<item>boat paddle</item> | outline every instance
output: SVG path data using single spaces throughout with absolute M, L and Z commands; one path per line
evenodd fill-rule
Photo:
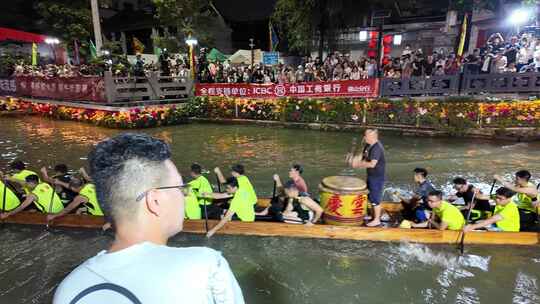
M 470 205 L 468 209 L 467 216 L 465 220 L 465 225 L 467 225 L 469 221 L 472 211 L 476 195 L 476 192 L 474 192 L 472 197 Z M 463 255 L 464 251 L 464 246 L 465 230 L 464 232 L 465 227 L 463 227 L 461 234 L 460 246 L 459 247 L 461 255 Z M 496 181 L 497 180 L 493 180 L 490 191 L 490 195 L 489 196 L 491 197 Z
M 273 183 L 273 187 L 272 200 L 274 200 L 276 196 L 276 190 L 277 184 L 275 180 Z
M 461 237 L 459 247 L 461 255 L 463 255 L 464 251 L 464 246 L 465 230 L 465 225 L 467 225 L 471 215 L 473 207 L 476 194 L 476 192 L 473 192 L 473 195 L 471 200 L 470 205 L 468 209 L 467 214 L 465 221 L 464 227 L 462 229 L 461 233 Z
M 215 175 L 217 183 L 218 191 L 220 194 L 221 192 L 221 185 L 219 177 L 216 173 Z
M 50 222 L 49 218 L 48 220 L 48 214 L 49 216 L 52 212 L 52 208 L 54 199 L 55 189 L 55 185 L 51 186 L 52 190 L 51 198 L 50 200 L 49 209 L 47 215 L 46 230 L 49 230 Z

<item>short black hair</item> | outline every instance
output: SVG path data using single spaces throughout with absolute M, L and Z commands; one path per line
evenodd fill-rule
M 239 187 L 237 178 L 233 177 L 228 177 L 230 178 L 227 178 L 225 185 L 232 187 L 238 188 Z
M 503 196 L 507 198 L 510 198 L 514 196 L 517 193 L 505 187 L 501 187 L 496 190 L 496 194 L 499 195 Z
M 434 190 L 434 191 L 429 192 L 428 196 L 435 196 L 439 198 L 440 199 L 442 199 L 443 194 L 442 192 L 438 190 Z
M 298 190 L 298 188 L 294 181 L 290 180 L 286 182 L 283 187 L 285 188 L 283 189 L 294 189 Z
M 10 164 L 10 168 L 13 170 L 25 170 L 26 168 L 26 166 L 24 162 L 20 160 L 15 160 Z
M 416 168 L 412 171 L 416 174 L 421 174 L 422 176 L 422 177 L 426 178 L 428 174 L 428 171 L 426 169 L 422 168 Z
M 241 164 L 237 164 L 233 165 L 231 169 L 232 169 L 232 171 L 236 172 L 241 175 L 244 175 L 245 171 L 245 169 L 243 165 Z
M 25 178 L 26 183 L 27 182 L 28 183 L 33 183 L 38 184 L 39 182 L 39 177 L 37 175 L 33 174 L 29 175 Z
M 531 173 L 529 171 L 525 170 L 519 170 L 521 171 L 517 171 L 515 174 L 516 177 L 522 178 L 528 181 L 529 181 L 531 177 Z
M 89 154 L 88 158 L 90 170 L 90 175 L 94 182 L 99 203 L 106 216 L 114 218 L 121 212 L 132 210 L 137 193 L 125 188 L 136 187 L 159 187 L 159 177 L 150 177 L 146 175 L 136 177 L 128 170 L 149 173 L 148 169 L 163 170 L 163 163 L 171 157 L 170 147 L 163 141 L 145 134 L 123 133 L 111 138 L 107 139 L 97 144 Z M 145 192 L 148 189 L 137 189 Z
M 57 164 L 56 166 L 55 164 L 54 171 L 59 173 L 66 174 L 68 173 L 68 166 L 65 164 Z
M 293 164 L 292 168 L 301 174 L 303 173 L 303 167 L 299 164 Z
M 467 183 L 466 179 L 462 177 L 457 177 L 453 179 L 453 184 L 460 185 L 466 185 Z
M 193 163 L 190 168 L 191 172 L 195 174 L 200 175 L 202 171 L 202 169 L 201 165 L 197 164 L 198 163 Z

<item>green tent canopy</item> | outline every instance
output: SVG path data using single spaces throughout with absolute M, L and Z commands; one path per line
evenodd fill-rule
M 228 59 L 228 56 L 225 55 L 215 48 L 211 48 L 213 49 L 207 54 L 207 60 L 215 62 L 222 62 Z

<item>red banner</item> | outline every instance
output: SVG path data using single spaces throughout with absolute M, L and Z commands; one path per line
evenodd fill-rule
M 82 101 L 104 102 L 106 100 L 105 95 L 105 91 L 103 78 L 99 77 L 85 77 L 63 78 L 48 78 L 40 77 L 25 76 L 21 77 L 16 77 L 17 96 L 35 97 L 42 98 L 47 98 L 57 100 Z
M 300 97 L 378 97 L 378 79 L 374 78 L 373 79 L 320 82 L 291 83 L 277 84 L 240 84 L 218 83 L 196 83 L 196 96 L 223 96 L 238 97 L 261 98 Z

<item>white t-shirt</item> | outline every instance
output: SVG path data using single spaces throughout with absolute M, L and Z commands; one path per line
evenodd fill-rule
M 212 249 L 201 247 L 177 248 L 153 244 L 148 242 L 138 244 L 117 252 L 111 253 L 101 252 L 86 261 L 67 276 L 56 290 L 53 304 L 68 304 L 82 291 L 94 285 L 105 283 L 112 283 L 120 286 L 130 291 L 144 304 L 188 303 L 193 304 L 221 303 L 234 304 L 243 304 L 244 300 L 239 286 L 226 261 L 219 252 Z M 92 293 L 79 300 L 76 304 L 99 304 L 103 303 L 128 304 L 134 304 L 127 297 L 111 290 L 101 290 Z

